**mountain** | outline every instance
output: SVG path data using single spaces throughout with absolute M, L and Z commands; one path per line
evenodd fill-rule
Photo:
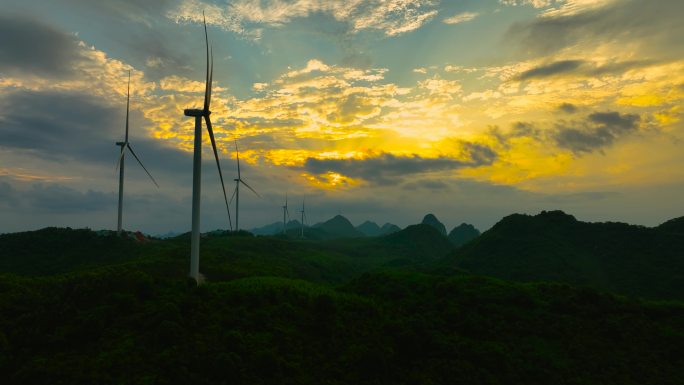
M 456 247 L 460 247 L 480 235 L 480 231 L 470 224 L 463 223 L 453 229 L 452 229 L 448 236 L 448 238 Z
M 256 235 L 272 235 L 281 234 L 283 230 L 283 222 L 275 222 L 271 224 L 249 230 L 252 233 Z M 292 220 L 288 222 L 287 229 L 288 231 L 292 229 L 301 229 L 301 223 L 297 220 Z
M 349 220 L 341 215 L 338 215 L 333 218 L 325 222 L 314 225 L 314 227 L 323 231 L 327 234 L 332 238 L 347 238 L 364 237 L 365 235 L 354 227 Z
M 399 226 L 389 223 L 385 223 L 380 229 L 379 234 L 377 234 L 381 236 L 386 235 L 388 235 L 402 230 Z
M 427 214 L 423 219 L 421 223 L 424 224 L 434 227 L 439 233 L 446 237 L 447 236 L 446 227 L 438 220 L 434 214 Z
M 669 233 L 675 233 L 684 234 L 684 217 L 679 217 L 665 222 L 657 227 L 658 230 Z
M 379 242 L 385 249 L 392 250 L 399 255 L 403 255 L 414 262 L 424 264 L 430 262 L 435 262 L 446 256 L 454 250 L 454 246 L 433 227 L 425 224 L 410 225 L 405 229 L 379 238 Z
M 365 235 L 371 237 L 378 236 L 380 233 L 381 228 L 374 222 L 369 221 L 365 221 L 364 223 L 356 227 L 356 229 Z
M 681 233 L 683 219 L 673 220 L 654 228 L 612 222 L 602 223 L 586 223 L 560 211 L 544 211 L 535 216 L 516 214 L 504 218 L 490 229 L 445 259 L 445 263 L 477 273 L 505 279 L 524 281 L 555 281 L 587 286 L 628 295 L 656 298 L 671 298 L 684 299 L 684 237 Z

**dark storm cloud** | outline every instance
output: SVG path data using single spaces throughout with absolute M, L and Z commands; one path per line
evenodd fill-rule
M 19 190 L 15 188 L 9 183 L 4 181 L 0 181 L 0 201 L 9 208 L 13 209 L 30 208 L 42 212 L 67 213 L 78 213 L 104 210 L 115 206 L 117 199 L 117 194 L 113 193 L 107 193 L 90 190 L 82 192 L 61 184 L 33 184 L 30 188 L 23 190 Z
M 78 62 L 81 58 L 78 42 L 75 37 L 53 26 L 28 17 L 5 14 L 0 14 L 0 72 L 12 74 L 18 73 L 65 77 L 71 74 L 73 65 Z
M 568 103 L 562 103 L 562 104 L 558 106 L 558 109 L 564 112 L 571 114 L 577 112 L 578 108 L 574 104 Z
M 498 127 L 490 127 L 489 134 L 497 140 L 501 146 L 509 148 L 511 139 L 523 137 L 529 138 L 542 143 L 552 143 L 563 149 L 571 150 L 577 155 L 599 151 L 611 145 L 621 137 L 638 131 L 641 119 L 639 115 L 633 114 L 622 114 L 618 112 L 609 111 L 592 113 L 581 119 L 566 120 L 562 119 L 556 121 L 554 125 L 546 129 L 537 128 L 533 123 L 525 122 L 519 122 L 513 123 L 508 131 L 502 130 Z M 559 109 L 571 113 L 577 111 L 576 105 L 568 104 L 562 104 Z
M 561 122 L 557 124 L 555 131 L 552 135 L 556 143 L 559 147 L 568 149 L 577 154 L 594 152 L 611 145 L 620 137 L 637 130 L 640 119 L 639 115 L 625 114 L 621 114 L 617 112 L 605 112 L 603 113 L 594 113 L 588 116 L 585 122 L 571 122 L 569 123 Z
M 102 29 L 113 32 L 107 34 L 106 38 L 98 41 L 98 48 L 104 50 L 112 56 L 124 58 L 127 63 L 139 68 L 145 67 L 145 76 L 153 81 L 171 75 L 187 75 L 192 73 L 190 67 L 193 62 L 191 55 L 179 48 L 188 44 L 182 31 L 170 22 L 165 14 L 181 0 L 52 0 L 57 2 Z M 93 36 L 84 32 L 83 41 L 92 42 Z
M 111 17 L 113 16 L 131 19 L 135 19 L 146 15 L 155 14 L 163 15 L 165 11 L 171 7 L 169 6 L 180 2 L 177 0 L 100 0 L 96 1 L 86 0 L 61 0 L 63 3 L 82 8 L 95 10 Z
M 16 190 L 8 183 L 0 180 L 0 207 L 17 207 L 17 195 Z
M 624 0 L 610 3 L 604 6 L 570 15 L 538 17 L 529 22 L 515 24 L 509 29 L 508 37 L 519 41 L 526 51 L 546 54 L 554 52 L 582 41 L 592 41 L 597 44 L 607 41 L 627 41 L 639 43 L 640 50 L 660 56 L 678 57 L 684 50 L 684 25 L 681 21 L 681 17 L 684 13 L 684 3 L 680 0 L 662 0 L 646 2 L 639 0 Z
M 74 213 L 106 210 L 115 206 L 117 201 L 117 193 L 107 193 L 90 190 L 83 192 L 61 185 L 39 185 L 33 185 L 31 189 L 22 192 L 23 196 L 22 199 L 32 208 L 43 211 L 54 212 Z
M 116 141 L 123 139 L 125 123 L 125 110 L 124 103 L 119 109 L 106 104 L 104 100 L 90 95 L 67 92 L 40 92 L 21 90 L 0 97 L 0 148 L 30 152 L 36 157 L 53 161 L 74 160 L 92 164 L 106 164 L 114 168 L 117 158 L 118 149 L 115 145 Z M 149 170 L 154 174 L 157 170 L 162 169 L 172 173 L 189 172 L 189 163 L 191 158 L 181 151 L 144 137 L 141 131 L 140 116 L 132 110 L 131 119 L 131 145 Z M 131 156 L 129 162 L 135 162 Z
M 469 155 L 468 160 L 460 160 L 443 156 L 435 158 L 424 158 L 418 155 L 408 156 L 398 156 L 388 153 L 384 153 L 378 156 L 361 159 L 324 159 L 308 158 L 303 167 L 308 172 L 315 175 L 320 175 L 330 172 L 336 172 L 351 178 L 361 179 L 381 185 L 387 185 L 399 183 L 406 177 L 418 174 L 456 169 L 467 167 L 474 167 L 491 164 L 496 158 L 496 153 L 491 149 L 485 146 L 474 144 L 464 145 L 463 153 Z
M 41 92 L 22 90 L 5 95 L 0 101 L 3 122 L 0 128 L 3 139 L 0 143 L 1 147 L 34 150 L 48 157 L 58 154 L 73 153 L 84 153 L 93 143 L 112 136 L 113 122 L 123 121 L 123 113 L 86 94 L 62 92 Z
M 407 183 L 402 186 L 403 189 L 408 190 L 416 190 L 420 189 L 435 190 L 446 190 L 450 188 L 448 184 L 441 181 L 435 180 L 423 180 L 425 181 L 420 181 Z
M 536 78 L 542 78 L 571 72 L 576 70 L 587 62 L 580 60 L 568 60 L 564 61 L 559 61 L 546 65 L 537 67 L 523 72 L 515 78 L 520 81 Z
M 638 115 L 632 114 L 621 114 L 618 112 L 600 112 L 598 113 L 594 113 L 588 116 L 589 121 L 608 127 L 612 128 L 628 130 L 636 128 L 640 118 Z
M 621 73 L 628 70 L 645 66 L 654 63 L 651 61 L 629 61 L 610 63 L 599 66 L 590 61 L 580 60 L 567 60 L 563 61 L 558 61 L 540 66 L 523 72 L 513 79 L 523 81 L 533 79 L 538 79 L 550 77 L 567 76 L 585 76 L 587 77 Z

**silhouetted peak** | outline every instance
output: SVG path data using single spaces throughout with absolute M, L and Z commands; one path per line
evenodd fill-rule
M 423 219 L 421 223 L 424 224 L 434 227 L 438 232 L 445 236 L 447 235 L 446 228 L 437 218 L 435 215 L 430 213 L 426 215 Z
M 337 215 L 324 223 L 341 223 L 348 224 L 353 227 L 353 226 L 349 220 L 345 217 L 341 215 Z
M 439 237 L 440 232 L 432 226 L 428 224 L 414 224 L 416 225 L 411 225 L 400 231 L 390 235 L 389 237 L 396 238 L 417 238 L 424 239 L 427 237 Z
M 380 229 L 379 235 L 386 235 L 394 233 L 401 231 L 400 227 L 394 224 L 390 223 L 385 223 Z
M 529 226 L 533 226 L 541 228 L 545 228 L 549 226 L 568 225 L 579 223 L 574 216 L 565 213 L 559 210 L 554 210 L 552 211 L 543 211 L 534 216 L 523 214 L 512 214 L 505 217 L 492 227 L 495 229 L 510 228 L 514 231 L 525 231 L 525 227 Z
M 337 215 L 329 220 L 325 222 L 317 224 L 314 226 L 323 230 L 329 234 L 341 237 L 360 237 L 365 235 L 357 230 L 351 223 L 347 218 L 341 215 Z
M 551 211 L 543 211 L 539 214 L 535 216 L 548 221 L 559 222 L 577 222 L 575 217 L 560 210 L 555 210 Z
M 449 240 L 457 247 L 459 247 L 480 235 L 480 231 L 470 224 L 463 223 L 453 229 L 452 229 L 448 236 Z
M 675 218 L 667 221 L 658 226 L 657 228 L 668 232 L 678 232 L 676 233 L 683 232 L 684 234 L 684 217 L 678 217 L 680 218 Z
M 361 232 L 367 236 L 375 236 L 379 235 L 381 229 L 380 228 L 375 222 L 370 221 L 366 221 L 360 225 L 356 227 L 357 230 Z

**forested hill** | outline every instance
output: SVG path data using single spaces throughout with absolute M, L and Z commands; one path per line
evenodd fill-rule
M 684 378 L 684 305 L 680 302 L 648 302 L 561 283 L 518 283 L 474 275 L 440 264 L 454 249 L 451 243 L 433 227 L 418 224 L 387 237 L 324 241 L 310 241 L 214 232 L 202 237 L 201 271 L 207 279 L 201 286 L 186 278 L 189 261 L 189 241 L 186 235 L 162 241 L 130 233 L 120 238 L 111 233 L 56 228 L 0 236 L 0 369 L 3 384 L 499 384 L 603 384 L 676 385 Z
M 506 217 L 486 232 L 445 259 L 447 265 L 459 267 L 478 274 L 483 274 L 506 279 L 524 281 L 555 281 L 594 287 L 600 289 L 629 295 L 653 298 L 671 298 L 684 299 L 684 218 L 675 219 L 653 228 L 611 222 L 603 223 L 589 223 L 578 221 L 572 216 L 559 211 L 552 211 L 533 216 L 516 214 Z

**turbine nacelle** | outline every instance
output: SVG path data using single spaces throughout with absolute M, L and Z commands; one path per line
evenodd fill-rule
M 197 117 L 201 117 L 208 116 L 212 113 L 210 111 L 206 111 L 202 109 L 185 109 L 184 111 L 184 115 L 186 116 Z

